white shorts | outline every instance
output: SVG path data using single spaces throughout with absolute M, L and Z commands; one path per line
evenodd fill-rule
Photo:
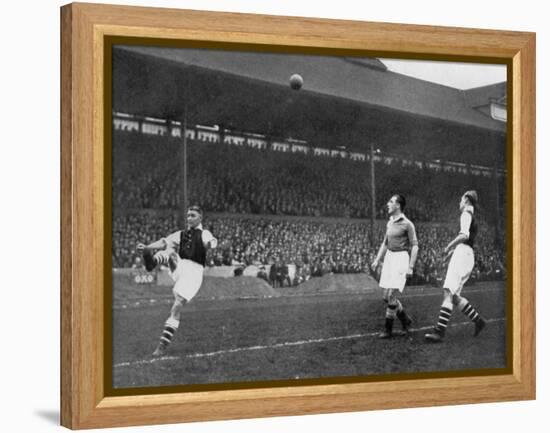
M 459 244 L 455 249 L 449 263 L 445 281 L 443 287 L 450 290 L 454 294 L 459 295 L 464 285 L 471 275 L 474 265 L 474 255 L 473 250 L 469 245 L 463 244 Z
M 204 269 L 202 265 L 190 260 L 178 258 L 178 263 L 174 273 L 170 272 L 170 275 L 175 282 L 173 289 L 173 293 L 189 301 L 193 299 L 198 292 L 201 286 L 203 278 L 203 273 Z
M 393 252 L 388 250 L 385 255 L 379 284 L 381 288 L 388 289 L 397 289 L 402 293 L 406 283 L 407 272 L 409 265 L 409 255 L 407 251 Z

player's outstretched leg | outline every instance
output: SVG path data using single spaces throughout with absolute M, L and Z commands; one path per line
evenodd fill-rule
M 176 332 L 179 326 L 179 322 L 181 311 L 185 301 L 182 297 L 177 296 L 172 308 L 170 317 L 166 321 L 157 347 L 153 353 L 153 356 L 157 357 L 165 355 L 166 351 L 168 347 L 171 343 Z
M 174 272 L 177 266 L 178 259 L 178 255 L 174 252 L 169 254 L 165 251 L 159 251 L 154 254 L 154 250 L 147 248 L 143 249 L 143 257 L 146 270 L 149 272 L 153 271 L 157 265 L 164 265 L 169 267 L 172 272 Z
M 145 267 L 148 272 L 150 272 L 154 270 L 157 264 L 157 260 L 154 256 L 154 252 L 153 250 L 149 248 L 145 248 L 143 251 L 143 258 Z
M 468 317 L 475 325 L 474 336 L 478 336 L 480 332 L 484 329 L 486 325 L 486 321 L 470 303 L 466 298 L 456 295 L 455 295 L 453 299 L 454 303 L 461 309 L 462 313 Z
M 175 320 L 170 317 L 165 324 L 157 347 L 153 353 L 153 356 L 157 357 L 165 355 L 166 351 L 172 340 L 179 326 L 179 321 Z

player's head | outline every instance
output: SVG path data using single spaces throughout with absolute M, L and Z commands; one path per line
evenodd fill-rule
M 475 208 L 477 207 L 478 200 L 478 196 L 476 191 L 474 190 L 470 190 L 465 192 L 461 198 L 460 205 L 460 210 L 463 211 L 465 207 L 469 205 Z
M 187 213 L 187 220 L 188 224 L 191 228 L 195 228 L 196 227 L 201 223 L 202 219 L 202 214 L 203 216 L 202 209 L 197 205 L 193 205 L 188 208 Z
M 394 194 L 390 199 L 387 204 L 387 208 L 389 216 L 390 215 L 394 215 L 400 212 L 403 212 L 406 204 L 406 201 L 404 196 L 400 194 Z

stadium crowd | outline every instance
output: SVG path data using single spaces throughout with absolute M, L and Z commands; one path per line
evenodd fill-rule
M 189 185 L 189 202 L 200 203 L 206 212 L 223 212 L 268 215 L 320 216 L 361 218 L 370 217 L 371 202 L 370 181 L 370 166 L 367 162 L 324 156 L 314 156 L 297 153 L 262 150 L 228 144 L 196 142 L 191 141 L 188 147 Z M 117 132 L 117 144 L 113 149 L 113 206 L 119 208 L 148 209 L 178 209 L 178 149 L 182 140 L 167 137 L 145 136 L 139 133 Z M 407 213 L 413 221 L 448 221 L 450 216 L 456 214 L 457 200 L 465 186 L 478 191 L 483 200 L 487 218 L 494 218 L 494 181 L 490 178 L 455 172 L 437 172 L 433 169 L 393 162 L 376 162 L 377 218 L 385 218 L 385 203 L 391 194 L 399 190 L 408 200 Z
M 205 224 L 223 244 L 207 254 L 208 266 L 233 265 L 296 265 L 296 279 L 286 284 L 297 284 L 310 278 L 330 273 L 372 273 L 370 267 L 383 236 L 384 222 L 377 224 L 374 244 L 369 243 L 369 225 L 365 222 L 345 218 L 370 218 L 370 165 L 364 161 L 253 149 L 231 145 L 191 141 L 188 148 L 189 186 L 189 203 L 199 203 L 207 214 Z M 494 226 L 494 180 L 490 178 L 435 170 L 394 161 L 376 162 L 377 194 L 377 218 L 386 220 L 385 202 L 397 190 L 407 197 L 406 215 L 416 223 L 420 249 L 412 284 L 437 283 L 443 276 L 442 249 L 456 234 L 459 196 L 467 188 L 476 188 L 483 199 L 483 206 L 480 210 L 481 228 L 476 245 L 476 264 L 472 280 L 505 279 L 505 248 L 495 245 Z M 131 267 L 136 261 L 135 247 L 138 241 L 147 243 L 177 229 L 175 216 L 178 206 L 178 149 L 182 140 L 166 137 L 147 136 L 134 132 L 115 132 L 113 151 L 112 197 L 114 209 L 112 267 Z
M 369 225 L 362 222 L 329 222 L 310 219 L 279 219 L 226 216 L 206 218 L 205 224 L 222 242 L 220 247 L 207 253 L 207 266 L 236 265 L 272 265 L 276 263 L 292 264 L 296 266 L 296 279 L 292 283 L 297 284 L 313 277 L 333 273 L 372 273 L 370 267 L 384 234 L 382 224 L 377 225 L 374 244 L 369 243 Z M 176 215 L 157 215 L 153 211 L 117 216 L 113 222 L 113 267 L 131 267 L 136 259 L 135 247 L 138 241 L 150 242 L 176 229 Z M 441 262 L 443 248 L 456 234 L 456 230 L 446 225 L 436 225 L 425 223 L 416 225 L 420 248 L 412 284 L 436 283 L 443 277 L 444 266 Z M 473 280 L 492 280 L 505 278 L 504 256 L 493 242 L 494 237 L 488 227 L 482 226 L 476 245 L 476 264 Z

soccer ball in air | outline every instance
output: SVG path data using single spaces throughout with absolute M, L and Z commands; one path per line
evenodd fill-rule
M 301 75 L 297 74 L 293 74 L 290 78 L 289 82 L 290 86 L 293 90 L 300 90 L 303 84 L 303 79 Z

